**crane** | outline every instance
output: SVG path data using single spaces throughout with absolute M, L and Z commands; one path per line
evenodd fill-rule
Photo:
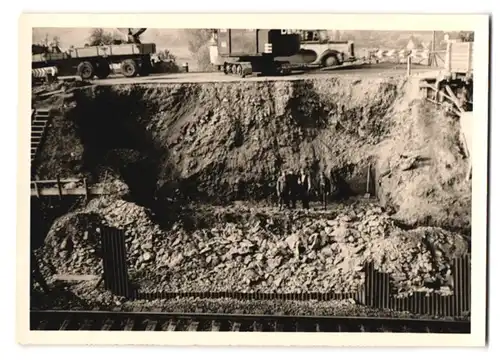
M 121 32 L 124 36 L 124 40 L 128 43 L 132 43 L 141 44 L 141 42 L 139 38 L 147 29 L 148 28 L 117 28 L 117 30 Z

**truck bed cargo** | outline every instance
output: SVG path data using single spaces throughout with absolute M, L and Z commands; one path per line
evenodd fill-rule
M 149 73 L 152 67 L 151 60 L 151 55 L 156 52 L 156 45 L 153 43 L 142 44 L 138 43 L 128 43 L 126 44 L 91 46 L 72 48 L 65 52 L 46 52 L 32 55 L 32 69 L 44 68 L 53 66 L 57 67 L 59 73 L 71 75 L 76 74 L 82 77 L 82 79 L 90 79 L 96 76 L 100 78 L 105 78 L 110 74 L 112 64 L 120 64 L 121 69 L 123 74 L 128 77 L 132 77 L 138 74 L 145 75 Z

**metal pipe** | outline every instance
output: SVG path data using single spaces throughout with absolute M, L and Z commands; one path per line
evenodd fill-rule
M 411 56 L 410 54 L 407 58 L 407 76 L 411 76 Z

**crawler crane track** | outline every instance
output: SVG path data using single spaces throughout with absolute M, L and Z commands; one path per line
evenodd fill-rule
M 31 310 L 30 315 L 30 329 L 36 331 L 84 330 L 103 331 L 107 330 L 120 331 L 209 331 L 226 332 L 230 331 L 249 332 L 404 332 L 427 333 L 470 333 L 470 322 L 431 320 L 383 318 L 304 316 L 257 315 L 233 314 L 185 313 L 141 312 L 86 311 L 44 310 Z

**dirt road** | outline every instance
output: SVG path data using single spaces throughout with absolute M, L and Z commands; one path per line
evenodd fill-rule
M 226 75 L 216 72 L 198 72 L 171 74 L 155 74 L 145 77 L 126 78 L 119 74 L 113 75 L 106 79 L 102 80 L 93 80 L 92 83 L 106 85 L 149 83 L 188 83 L 211 82 L 229 82 L 252 81 L 263 81 L 296 80 L 308 78 L 322 78 L 335 76 L 350 77 L 361 77 L 400 76 L 406 74 L 406 64 L 386 64 L 374 64 L 347 68 L 327 71 L 316 70 L 304 72 L 305 71 L 294 71 L 291 75 L 285 76 L 251 76 L 244 79 L 239 77 Z M 438 70 L 429 67 L 418 65 L 413 65 L 412 75 L 426 74 Z

